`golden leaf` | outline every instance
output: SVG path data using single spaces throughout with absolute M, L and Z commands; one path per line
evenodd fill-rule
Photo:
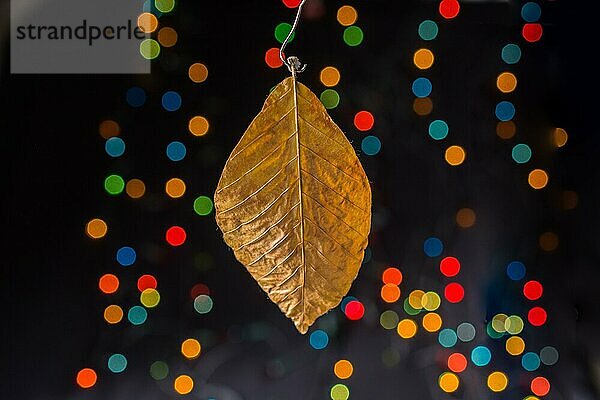
M 348 291 L 360 268 L 367 243 L 371 217 L 371 193 L 368 179 L 352 146 L 313 93 L 292 76 L 280 83 L 268 97 L 262 109 L 249 126 L 227 161 L 215 194 L 216 221 L 223 233 L 225 242 L 234 250 L 234 254 L 268 295 L 293 322 L 301 333 L 305 333 L 316 319 L 337 305 Z

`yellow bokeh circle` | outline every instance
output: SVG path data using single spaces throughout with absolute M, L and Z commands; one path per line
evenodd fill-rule
M 329 66 L 322 69 L 320 73 L 320 80 L 322 84 L 328 87 L 332 87 L 337 85 L 340 80 L 340 73 L 338 69 L 331 66 Z
M 189 338 L 182 342 L 181 349 L 181 354 L 188 359 L 193 359 L 197 358 L 200 354 L 201 350 L 201 346 L 197 339 Z
M 490 390 L 494 392 L 500 392 L 507 388 L 508 383 L 508 379 L 507 375 L 502 372 L 494 371 L 488 376 L 487 381 L 487 385 Z
M 428 69 L 433 65 L 434 61 L 434 54 L 429 49 L 423 48 L 415 52 L 413 57 L 413 61 L 416 67 L 420 69 Z
M 174 390 L 179 394 L 188 394 L 193 390 L 194 384 L 194 383 L 191 377 L 187 375 L 180 375 L 175 379 L 174 384 Z
M 538 190 L 544 188 L 547 184 L 549 180 L 548 174 L 544 170 L 540 169 L 534 169 L 529 173 L 528 180 L 529 185 L 534 189 Z
M 429 332 L 435 332 L 439 330 L 441 328 L 442 324 L 442 320 L 439 314 L 431 312 L 432 313 L 428 313 L 423 317 L 422 324 L 424 329 Z
M 340 379 L 346 379 L 350 377 L 352 375 L 353 371 L 353 366 L 351 362 L 347 360 L 340 360 L 334 364 L 334 372 L 336 376 Z
M 440 375 L 438 382 L 440 387 L 444 392 L 449 393 L 455 392 L 458 389 L 460 381 L 457 375 L 453 373 L 449 372 L 445 372 Z
M 446 149 L 445 154 L 445 159 L 447 163 L 453 166 L 457 166 L 463 163 L 466 157 L 466 152 L 461 146 L 453 145 Z
M 504 72 L 499 74 L 497 78 L 497 87 L 501 92 L 505 93 L 509 93 L 515 90 L 517 85 L 517 79 L 515 75 L 509 72 Z
M 358 17 L 358 13 L 354 7 L 348 5 L 344 5 L 338 9 L 337 14 L 337 20 L 340 24 L 344 26 L 348 26 L 352 25 L 357 21 Z
M 505 344 L 505 346 L 507 353 L 513 356 L 516 356 L 522 354 L 525 349 L 525 343 L 523 339 L 521 337 L 517 336 L 513 336 L 509 338 L 508 338 Z
M 397 332 L 399 336 L 405 339 L 411 338 L 415 335 L 417 330 L 417 326 L 415 322 L 413 320 L 409 319 L 403 319 L 398 323 L 397 328 Z

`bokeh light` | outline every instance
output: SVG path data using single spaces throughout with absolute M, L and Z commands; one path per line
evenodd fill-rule
M 434 120 L 429 124 L 428 132 L 430 137 L 436 140 L 440 140 L 446 138 L 449 132 L 449 128 L 446 122 L 442 120 Z
M 393 303 L 397 301 L 400 297 L 401 292 L 399 288 L 394 284 L 389 283 L 384 285 L 383 285 L 381 289 L 381 297 L 385 302 L 389 303 Z
M 511 336 L 506 340 L 505 344 L 505 348 L 508 354 L 509 354 L 513 356 L 521 355 L 525 349 L 525 343 L 523 339 L 521 337 L 517 336 Z
M 432 112 L 433 108 L 433 104 L 430 98 L 426 97 L 424 98 L 415 98 L 413 102 L 413 110 L 416 114 L 420 116 L 424 116 L 428 115 Z
M 379 153 L 382 147 L 380 139 L 378 137 L 371 135 L 364 137 L 361 143 L 361 148 L 364 153 L 371 156 Z
M 168 228 L 165 235 L 166 240 L 170 245 L 175 247 L 180 246 L 185 243 L 187 235 L 185 230 L 179 226 L 173 226 Z
M 528 145 L 520 143 L 515 145 L 512 150 L 511 154 L 513 159 L 517 163 L 522 164 L 527 162 L 531 159 L 532 153 L 531 149 Z
M 436 38 L 439 30 L 437 24 L 433 21 L 429 20 L 425 20 L 419 24 L 418 31 L 419 36 L 424 40 L 428 41 L 432 40 Z
M 331 66 L 329 66 L 322 69 L 320 73 L 320 81 L 324 86 L 331 87 L 335 86 L 339 83 L 340 79 L 340 73 L 338 69 Z
M 357 22 L 358 17 L 358 13 L 354 7 L 348 5 L 344 5 L 338 9 L 336 17 L 338 22 L 343 26 L 348 26 L 352 25 Z
M 188 338 L 182 342 L 180 350 L 183 356 L 188 359 L 194 359 L 200 356 L 201 349 L 201 345 L 199 341 L 193 338 Z
M 277 68 L 282 67 L 283 63 L 280 58 L 279 53 L 279 48 L 269 48 L 265 53 L 265 54 L 264 58 L 267 65 L 271 68 Z
M 121 138 L 117 137 L 110 137 L 105 143 L 105 150 L 108 155 L 112 157 L 119 157 L 124 154 L 125 150 L 125 142 Z
M 328 334 L 324 331 L 318 329 L 311 333 L 309 340 L 310 346 L 317 350 L 320 350 L 326 348 L 329 342 L 329 338 Z
M 125 186 L 125 183 L 122 177 L 115 174 L 113 174 L 106 177 L 104 181 L 104 187 L 107 193 L 111 195 L 116 195 L 121 194 Z
M 384 271 L 382 275 L 382 282 L 385 284 L 389 284 L 398 285 L 402 282 L 403 276 L 401 272 L 398 268 L 393 267 L 389 267 L 384 270 Z
M 349 26 L 344 30 L 343 35 L 343 40 L 347 45 L 352 47 L 357 46 L 361 44 L 364 38 L 363 32 L 361 28 L 357 26 Z
M 172 91 L 168 91 L 163 94 L 162 99 L 162 105 L 165 110 L 170 111 L 176 111 L 181 107 L 182 103 L 182 99 L 179 93 Z
M 456 276 L 459 272 L 461 267 L 460 262 L 457 258 L 450 256 L 444 258 L 440 261 L 439 268 L 441 273 L 447 277 L 452 277 Z
M 282 1 L 286 7 L 291 8 L 297 8 L 302 0 L 282 0 Z
M 431 50 L 425 48 L 421 48 L 415 52 L 413 57 L 413 61 L 416 67 L 420 69 L 428 69 L 433 65 L 435 56 Z
M 513 119 L 515 113 L 515 109 L 514 105 L 510 102 L 506 101 L 501 101 L 496 105 L 495 112 L 496 117 L 501 121 L 507 121 Z
M 456 331 L 457 335 L 458 338 L 463 342 L 469 342 L 473 340 L 475 338 L 476 334 L 476 330 L 474 326 L 470 323 L 466 322 L 462 322 L 464 323 L 459 324 Z
M 449 348 L 454 346 L 457 342 L 457 335 L 455 331 L 449 328 L 445 328 L 440 331 L 438 335 L 438 341 L 440 345 L 446 348 Z
M 545 310 L 541 307 L 534 307 L 528 311 L 528 320 L 530 324 L 537 327 L 541 326 L 545 324 L 547 320 L 547 314 Z
M 347 386 L 342 384 L 336 384 L 331 388 L 330 392 L 330 396 L 332 400 L 346 400 L 348 399 L 350 394 L 349 390 Z
M 466 369 L 467 365 L 467 360 L 465 356 L 463 354 L 459 353 L 452 353 L 448 358 L 447 364 L 449 369 L 453 372 L 458 373 L 462 372 Z
M 548 183 L 549 179 L 548 175 L 544 170 L 540 169 L 534 169 L 529 173 L 528 178 L 528 182 L 531 187 L 536 190 L 543 189 Z
M 178 141 L 173 141 L 167 145 L 166 150 L 167 157 L 172 161 L 180 161 L 184 159 L 187 151 L 185 145 Z
M 534 371 L 538 369 L 540 365 L 540 359 L 538 355 L 532 352 L 528 352 L 523 355 L 521 359 L 521 364 L 524 369 L 530 372 Z
M 194 201 L 193 207 L 195 212 L 200 216 L 204 216 L 208 215 L 212 212 L 213 208 L 213 204 L 212 199 L 206 196 L 198 196 Z
M 556 147 L 562 147 L 567 143 L 568 139 L 568 135 L 566 131 L 564 129 L 560 128 L 556 128 L 553 130 L 553 134 L 552 136 L 553 142 Z
M 451 303 L 458 303 L 464 299 L 465 292 L 463 287 L 461 284 L 454 282 L 447 284 L 444 290 L 444 297 Z
M 522 262 L 518 261 L 511 261 L 507 266 L 507 267 L 506 271 L 509 278 L 514 281 L 518 281 L 524 278 L 525 277 L 526 269 L 525 265 Z
M 93 239 L 98 239 L 102 238 L 107 234 L 108 226 L 104 220 L 97 218 L 92 219 L 86 224 L 85 231 L 88 236 Z
M 368 131 L 373 127 L 374 123 L 374 118 L 372 114 L 368 111 L 363 110 L 355 114 L 354 119 L 354 124 L 357 129 L 361 131 Z
M 158 25 L 158 20 L 154 14 L 148 12 L 144 12 L 138 16 L 137 20 L 137 24 L 141 31 L 145 33 L 149 33 L 153 32 L 157 29 Z
M 464 149 L 460 146 L 456 145 L 452 145 L 446 149 L 445 154 L 445 159 L 448 164 L 452 166 L 456 166 L 461 165 L 464 161 L 466 157 L 466 153 Z
M 179 198 L 184 195 L 186 190 L 186 186 L 184 181 L 178 178 L 171 178 L 166 182 L 165 187 L 165 191 L 169 197 L 174 198 Z
M 531 280 L 524 284 L 523 291 L 524 296 L 529 300 L 537 300 L 542 297 L 543 291 L 543 286 L 539 281 Z
M 541 349 L 539 357 L 540 357 L 541 362 L 545 365 L 551 366 L 557 363 L 559 359 L 559 354 L 556 348 L 555 348 L 551 346 L 545 346 L 545 347 Z
M 445 372 L 440 375 L 438 381 L 438 385 L 444 392 L 449 393 L 455 392 L 459 386 L 459 379 L 457 375 L 451 372 Z
M 162 46 L 167 48 L 172 47 L 176 44 L 178 39 L 178 35 L 174 28 L 168 27 L 164 27 L 159 30 L 157 37 L 158 41 Z
M 515 64 L 519 62 L 522 54 L 521 50 L 519 46 L 511 43 L 504 46 L 501 51 L 501 57 L 504 62 L 508 64 Z
M 149 371 L 151 377 L 157 381 L 165 379 L 168 375 L 169 371 L 169 367 L 168 366 L 165 362 L 161 361 L 156 361 L 151 364 Z
M 128 314 L 128 320 L 134 325 L 140 325 L 144 323 L 146 321 L 147 317 L 147 313 L 146 309 L 140 306 L 134 306 L 129 309 Z
M 443 244 L 441 240 L 435 237 L 430 237 L 425 240 L 423 245 L 423 249 L 426 255 L 430 257 L 435 257 L 440 256 L 443 250 Z
M 412 87 L 412 91 L 415 96 L 419 98 L 424 98 L 430 95 L 432 91 L 432 85 L 430 80 L 424 77 L 419 77 L 413 81 Z
M 550 391 L 550 382 L 544 377 L 538 376 L 533 379 L 530 386 L 531 390 L 535 395 L 540 396 L 546 396 Z
M 106 307 L 104 311 L 103 316 L 106 322 L 110 324 L 115 324 L 119 323 L 122 319 L 124 314 L 122 309 L 120 306 L 116 305 L 110 305 Z
M 191 81 L 195 83 L 201 83 L 205 81 L 208 77 L 208 68 L 202 63 L 199 62 L 191 64 L 188 70 L 188 75 Z
M 160 301 L 160 295 L 158 291 L 156 289 L 152 288 L 148 288 L 144 290 L 143 290 L 141 294 L 140 295 L 140 301 L 143 306 L 147 308 L 153 308 L 157 306 Z
M 488 375 L 487 381 L 487 385 L 490 390 L 494 392 L 500 392 L 506 389 L 508 385 L 508 378 L 506 374 L 498 371 L 495 371 Z
M 439 5 L 439 12 L 441 16 L 447 19 L 451 19 L 456 17 L 459 13 L 460 9 L 460 3 L 456 0 L 442 0 Z
M 487 347 L 483 346 L 477 346 L 472 350 L 471 355 L 471 360 L 475 365 L 480 367 L 485 366 L 491 361 L 491 356 L 492 356 L 490 351 Z
M 347 379 L 351 376 L 352 376 L 354 368 L 351 362 L 347 360 L 340 360 L 335 363 L 334 368 L 334 374 L 340 379 Z
M 326 109 L 332 109 L 338 106 L 340 99 L 338 92 L 333 89 L 327 89 L 322 92 L 320 96 L 320 100 L 323 105 Z
M 126 246 L 119 248 L 116 254 L 116 259 L 119 264 L 123 266 L 131 266 L 135 261 L 137 256 L 135 251 L 132 247 Z
M 158 57 L 160 53 L 160 44 L 156 40 L 148 38 L 143 40 L 140 44 L 139 49 L 141 55 L 146 59 L 150 60 L 154 59 Z
M 456 218 L 456 222 L 459 227 L 464 228 L 470 228 L 475 224 L 476 220 L 476 215 L 474 211 L 470 208 L 462 208 L 457 211 Z
M 441 302 L 441 298 L 440 297 L 437 293 L 432 291 L 428 291 L 422 296 L 421 301 L 422 308 L 428 311 L 433 311 L 440 307 Z
M 289 23 L 288 23 L 283 22 L 278 24 L 275 28 L 274 34 L 275 38 L 279 43 L 283 43 L 290 32 L 292 27 Z M 295 33 L 293 33 L 290 37 L 288 43 L 292 41 L 295 37 Z
M 103 138 L 108 139 L 112 137 L 120 135 L 120 128 L 119 124 L 115 121 L 111 120 L 103 120 L 99 125 L 98 129 L 99 133 Z
M 212 309 L 214 304 L 212 298 L 207 294 L 200 294 L 194 298 L 194 308 L 197 313 L 201 314 L 205 314 L 209 313 Z
M 109 370 L 114 373 L 120 373 L 124 371 L 126 369 L 127 365 L 127 360 L 125 356 L 121 354 L 112 354 L 109 358 L 107 364 Z
M 380 324 L 383 328 L 388 330 L 395 329 L 397 326 L 399 322 L 399 317 L 397 313 L 395 311 L 391 310 L 385 310 L 380 316 Z
M 511 138 L 515 135 L 516 131 L 516 126 L 514 122 L 512 121 L 499 121 L 496 126 L 496 134 L 501 138 L 506 140 Z
M 102 292 L 106 294 L 110 294 L 114 293 L 118 290 L 119 286 L 119 281 L 118 277 L 113 274 L 104 274 L 99 280 L 99 287 Z
M 440 315 L 436 313 L 432 312 L 431 312 L 424 315 L 422 321 L 422 325 L 424 329 L 428 332 L 436 332 L 441 329 L 442 324 L 442 320 Z
M 400 321 L 399 322 L 397 326 L 397 331 L 398 335 L 404 339 L 408 339 L 414 337 L 416 333 L 417 329 L 417 325 L 416 324 L 413 320 L 409 319 L 404 319 Z
M 133 199 L 138 199 L 142 197 L 145 193 L 146 190 L 144 182 L 139 179 L 134 178 L 134 179 L 129 180 L 126 185 L 125 192 L 126 190 L 127 195 Z
M 87 389 L 92 387 L 96 384 L 97 380 L 97 374 L 93 369 L 89 368 L 84 368 L 77 372 L 76 383 L 82 388 Z
M 194 386 L 194 382 L 192 378 L 190 376 L 186 375 L 179 375 L 174 381 L 174 390 L 179 394 L 188 394 L 192 391 Z
M 513 73 L 509 72 L 503 72 L 498 75 L 496 83 L 499 90 L 503 93 L 509 93 L 515 90 L 517 86 L 517 78 Z
M 155 277 L 151 275 L 147 274 L 143 274 L 145 275 L 140 276 L 137 281 L 137 285 L 138 291 L 142 292 L 147 289 L 151 288 L 152 289 L 156 289 L 157 287 L 157 281 Z
M 191 133 L 195 136 L 203 136 L 208 132 L 209 128 L 209 122 L 205 117 L 201 116 L 195 116 L 190 119 L 188 124 L 188 128 Z
M 523 26 L 522 31 L 522 35 L 524 39 L 528 42 L 532 43 L 536 42 L 540 40 L 543 34 L 543 28 L 541 24 L 537 23 L 528 23 Z
M 350 320 L 360 320 L 364 315 L 365 310 L 364 306 L 360 301 L 356 300 L 352 300 L 345 306 L 344 311 L 346 317 Z
M 414 290 L 409 294 L 408 301 L 411 307 L 417 310 L 423 309 L 422 308 L 422 299 L 425 293 L 424 291 L 417 289 L 418 290 Z
M 539 20 L 541 16 L 541 7 L 537 3 L 533 2 L 527 2 L 522 6 L 521 11 L 521 16 L 525 22 L 535 22 Z

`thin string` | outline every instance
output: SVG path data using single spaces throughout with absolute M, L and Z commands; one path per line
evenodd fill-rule
M 304 71 L 306 64 L 301 64 L 297 56 L 291 56 L 285 59 L 284 54 L 284 50 L 288 43 L 291 37 L 294 33 L 298 25 L 301 14 L 302 7 L 306 2 L 308 0 L 302 0 L 298 7 L 294 22 L 290 31 L 282 44 L 279 52 L 279 56 L 281 60 L 287 67 L 290 72 L 295 76 L 296 73 L 300 73 Z

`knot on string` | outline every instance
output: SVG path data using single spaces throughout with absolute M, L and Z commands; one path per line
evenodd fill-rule
M 286 65 L 289 71 L 293 74 L 300 73 L 304 71 L 306 67 L 306 64 L 302 64 L 299 59 L 298 57 L 294 56 L 289 56 L 286 61 Z

